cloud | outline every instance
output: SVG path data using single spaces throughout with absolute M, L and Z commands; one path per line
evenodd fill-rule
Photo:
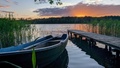
M 13 4 L 18 5 L 18 2 L 14 1 Z
M 38 9 L 32 12 L 38 13 L 40 16 L 103 16 L 116 15 L 120 15 L 120 8 L 119 10 L 120 6 L 120 5 L 107 5 L 97 4 L 99 5 L 91 4 L 79 3 L 77 4 L 72 6 L 68 6 L 60 8 L 46 8 Z
M 1 5 L 0 4 L 0 8 L 9 8 L 11 6 L 7 5 L 5 6 Z
M 9 0 L 5 0 L 5 2 L 12 4 L 18 5 L 18 2 Z
M 6 2 L 11 3 L 11 1 L 9 0 L 5 0 Z
M 104 0 L 84 0 L 83 2 L 85 3 L 92 4 L 98 4 Z
M 70 15 L 69 12 L 69 8 L 68 7 L 66 8 L 47 8 L 39 9 L 33 12 L 39 13 L 41 17 L 42 16 L 61 16 L 59 15 L 63 16 Z M 66 13 L 67 12 L 69 13 Z

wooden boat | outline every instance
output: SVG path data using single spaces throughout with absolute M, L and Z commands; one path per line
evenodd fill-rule
M 54 61 L 48 65 L 43 68 L 68 68 L 69 59 L 67 50 L 65 49 L 61 55 Z
M 37 62 L 37 66 L 40 66 L 38 67 L 42 68 L 47 65 L 49 64 L 59 57 L 62 52 L 64 51 L 67 44 L 68 39 L 68 35 L 66 34 L 64 34 L 60 37 L 54 37 L 48 41 L 45 42 L 40 44 L 36 44 L 34 47 L 35 49 Z M 31 57 L 32 53 L 32 49 L 31 48 L 33 47 L 27 47 L 22 50 L 9 52 L 1 53 L 0 54 L 0 61 L 7 61 L 15 64 L 20 66 L 24 68 L 31 68 L 32 66 L 32 55 Z
M 10 62 L 5 61 L 1 61 L 0 63 L 0 67 L 7 68 L 23 68 Z
M 39 37 L 33 41 L 32 42 L 28 42 L 28 43 L 16 46 L 6 47 L 8 48 L 2 48 L 0 49 L 0 53 L 8 52 L 20 50 L 24 49 L 28 47 L 32 47 L 36 45 L 37 44 L 43 43 L 48 41 L 53 38 L 52 35 L 49 35 L 42 38 L 39 38 Z

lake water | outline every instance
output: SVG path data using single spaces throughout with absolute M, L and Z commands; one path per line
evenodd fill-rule
M 69 40 L 67 46 L 66 45 L 66 50 L 62 53 L 60 57 L 58 57 L 58 59 L 46 67 L 51 68 L 114 68 L 118 67 L 119 68 L 120 63 L 115 61 L 114 62 L 113 56 L 114 58 L 114 53 L 111 54 L 111 53 L 106 50 L 105 51 L 105 47 L 104 44 L 101 44 L 97 42 L 97 45 L 95 46 L 90 47 L 87 43 L 86 41 L 81 41 L 78 39 L 72 38 L 74 39 Z M 67 33 L 67 30 L 70 29 L 76 29 L 86 31 L 90 31 L 90 29 L 89 29 L 87 24 L 34 24 L 36 25 L 31 25 L 33 29 L 28 33 L 26 34 L 31 34 L 31 38 L 29 38 L 29 41 L 27 38 L 23 38 L 23 42 L 21 43 L 27 43 L 25 42 L 31 41 L 38 37 L 44 37 L 44 36 L 52 34 L 54 36 L 62 35 L 63 33 Z M 97 30 L 96 32 L 98 32 Z
M 106 55 L 110 53 L 106 51 L 108 50 L 104 51 L 105 47 L 103 44 L 97 43 L 97 46 L 92 49 L 91 48 L 89 49 L 86 43 L 84 44 L 83 44 L 79 45 L 81 44 L 79 42 L 81 41 L 77 41 L 69 40 L 67 45 L 66 49 L 68 56 L 68 60 L 65 61 L 68 61 L 68 65 L 66 62 L 68 68 L 102 68 L 107 67 L 107 68 L 111 67 L 109 68 L 115 67 L 115 66 L 114 62 L 110 62 L 111 58 L 113 57 L 113 55 Z M 82 24 L 78 26 L 78 24 L 37 24 L 36 26 L 35 24 L 35 29 L 33 33 L 34 33 L 34 38 L 36 38 L 40 36 L 41 37 L 43 37 L 47 35 L 51 34 L 55 36 L 58 35 L 62 35 L 63 33 L 67 33 L 67 30 L 70 29 L 77 29 L 85 31 L 89 30 L 88 29 L 86 24 Z M 84 46 L 86 47 L 80 47 L 82 46 L 80 45 Z M 63 66 L 62 68 L 65 67 L 67 66 Z M 57 62 L 60 64 L 62 63 Z M 53 68 L 55 67 L 53 65 Z M 108 57 L 112 57 L 110 58 Z M 62 61 L 62 58 L 61 59 Z M 53 64 L 54 65 L 54 62 Z
M 85 53 L 87 52 L 81 51 L 83 50 L 79 48 L 74 44 L 70 41 L 69 40 L 67 47 L 66 48 L 68 52 L 69 58 L 69 62 L 68 67 L 71 68 L 104 68 L 104 67 L 98 64 L 94 59 L 90 58 L 90 56 Z

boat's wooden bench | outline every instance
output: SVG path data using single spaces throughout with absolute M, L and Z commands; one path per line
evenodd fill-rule
M 53 45 L 57 43 L 59 43 L 61 38 L 57 37 L 54 38 L 46 42 L 42 43 L 37 43 L 33 45 L 29 46 L 23 49 L 27 50 L 26 49 L 39 48 L 48 46 Z
M 68 33 L 70 37 L 75 36 L 73 37 L 77 37 L 77 34 L 80 38 L 85 37 L 90 40 L 94 40 L 94 41 L 102 43 L 106 45 L 107 46 L 109 46 L 109 50 L 111 50 L 111 47 L 117 50 L 115 51 L 118 52 L 120 51 L 120 38 L 109 36 L 99 34 L 88 32 L 86 32 L 78 30 L 68 30 Z
M 41 44 L 34 47 L 35 48 L 39 48 L 49 46 L 56 44 L 60 42 L 60 40 L 51 40 L 47 42 L 41 45 Z
M 36 44 L 26 47 L 22 50 L 25 50 L 35 48 L 38 46 L 40 47 L 44 47 L 45 45 L 42 43 L 36 43 Z

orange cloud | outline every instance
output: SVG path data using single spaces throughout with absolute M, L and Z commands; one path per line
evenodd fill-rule
M 41 16 L 98 16 L 96 17 L 103 16 L 109 16 L 113 15 L 117 16 L 115 15 L 120 16 L 120 5 L 109 5 L 95 4 L 89 4 L 79 3 L 77 4 L 72 6 L 68 6 L 60 8 L 48 8 L 38 9 L 33 12 L 35 12 L 39 14 Z
M 119 11 L 120 11 L 119 7 L 120 9 L 120 5 L 94 5 L 90 4 L 90 5 L 79 3 L 81 4 L 79 4 L 75 6 L 74 7 L 71 12 L 72 15 L 75 16 L 103 16 L 116 15 L 120 15 Z
M 0 8 L 9 8 L 11 6 L 5 5 L 7 6 L 0 5 Z

